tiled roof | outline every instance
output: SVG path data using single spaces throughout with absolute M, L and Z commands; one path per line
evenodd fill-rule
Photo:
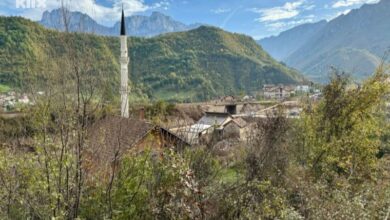
M 243 128 L 247 126 L 247 122 L 241 118 L 234 118 L 232 121 L 236 124 L 241 128 Z
M 109 116 L 96 122 L 88 129 L 88 140 L 85 152 L 88 161 L 85 165 L 93 172 L 100 170 L 104 172 L 107 168 L 111 167 L 111 163 L 116 159 L 121 158 L 124 153 L 133 147 L 138 143 L 156 127 L 150 123 L 136 119 L 129 119 L 118 117 L 113 117 Z
M 88 130 L 88 138 L 87 147 L 85 153 L 89 161 L 86 166 L 93 172 L 99 170 L 105 170 L 111 166 L 115 159 L 120 159 L 126 152 L 135 147 L 146 137 L 154 131 L 160 132 L 167 140 L 182 146 L 175 146 L 178 147 L 190 146 L 183 139 L 166 129 L 153 124 L 146 121 L 132 118 L 128 119 L 115 116 L 110 116 L 95 122 Z M 154 147 L 160 147 L 159 145 Z
M 95 123 L 89 130 L 89 135 L 91 142 L 90 144 L 95 148 L 98 146 L 107 145 L 109 146 L 120 145 L 123 147 L 129 148 L 133 146 L 138 142 L 148 133 L 156 126 L 143 120 L 135 119 L 129 119 L 118 117 L 107 117 Z

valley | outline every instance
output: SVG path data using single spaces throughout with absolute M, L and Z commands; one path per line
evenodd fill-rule
M 119 220 L 124 219 L 187 220 L 248 220 L 252 219 L 321 220 L 390 219 L 390 68 L 386 55 L 390 38 L 389 31 L 390 0 L 324 0 L 204 1 L 110 0 L 48 1 L 46 5 L 31 1 L 17 3 L 16 7 L 0 1 L 0 219 L 75 219 Z M 254 39 L 271 33 L 280 34 L 258 41 Z M 215 25 L 199 25 L 194 19 L 207 23 Z

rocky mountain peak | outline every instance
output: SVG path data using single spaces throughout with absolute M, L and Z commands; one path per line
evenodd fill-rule
M 128 32 L 128 35 L 133 36 L 150 37 L 171 32 L 177 32 L 190 30 L 199 27 L 199 24 L 193 25 L 187 25 L 175 20 L 172 18 L 160 12 L 154 11 L 150 16 L 136 15 L 126 17 L 126 28 Z M 67 11 L 67 16 L 69 19 L 69 31 L 74 32 L 92 33 L 105 36 L 116 36 L 119 30 L 120 22 L 115 23 L 111 28 L 100 24 L 88 15 L 77 11 Z M 62 9 L 55 9 L 51 11 L 45 11 L 40 22 L 45 27 L 62 31 L 64 30 L 63 19 L 63 13 Z

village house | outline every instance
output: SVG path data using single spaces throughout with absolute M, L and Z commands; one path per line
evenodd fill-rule
M 186 126 L 178 128 L 172 128 L 171 131 L 182 137 L 186 140 L 191 144 L 200 144 L 209 141 L 215 130 L 217 130 L 221 128 L 234 118 L 228 113 L 212 112 L 206 112 L 204 116 L 196 123 L 190 126 Z
M 265 99 L 279 99 L 279 100 L 283 99 L 288 98 L 295 94 L 295 88 L 291 86 L 281 85 L 274 85 L 270 84 L 272 85 L 264 85 L 263 88 L 263 95 Z
M 17 102 L 16 94 L 14 92 L 10 92 L 6 94 L 0 96 L 0 101 L 1 107 L 5 110 L 3 111 L 8 111 L 10 109 L 14 108 Z
M 222 139 L 236 138 L 242 140 L 246 140 L 249 132 L 250 128 L 249 124 L 243 119 L 239 117 L 238 117 L 236 118 L 235 118 L 226 124 L 223 130 Z
M 161 149 L 168 147 L 187 147 L 190 145 L 179 137 L 162 127 L 142 119 L 130 118 L 123 118 L 114 116 L 110 116 L 102 119 L 94 123 L 88 131 L 91 142 L 93 148 L 99 150 L 105 149 L 105 147 L 112 148 L 112 146 L 120 146 L 121 149 L 142 151 L 148 148 Z
M 255 101 L 255 97 L 247 95 L 245 95 L 242 99 L 242 101 Z
M 25 104 L 30 104 L 30 100 L 27 95 L 23 94 L 25 95 L 21 95 L 18 99 L 18 103 Z
M 224 103 L 225 102 L 231 102 L 229 103 L 234 102 L 236 101 L 236 98 L 233 96 L 223 96 L 225 97 L 221 97 L 219 101 L 220 102 Z
M 221 141 L 222 139 L 235 138 L 239 139 L 243 141 L 247 139 L 247 131 L 249 127 L 247 122 L 240 117 L 236 117 L 228 112 L 206 112 L 204 116 L 196 123 L 190 126 L 186 126 L 178 128 L 171 129 L 171 131 L 184 139 L 191 144 L 195 145 L 200 144 L 206 144 L 213 140 Z
M 309 93 L 310 91 L 310 86 L 308 85 L 299 85 L 295 87 L 295 92 L 300 93 L 298 92 L 305 93 Z
M 3 110 L 4 111 L 8 111 L 15 108 L 16 105 L 19 104 L 25 105 L 31 103 L 30 100 L 27 95 L 23 94 L 18 94 L 15 92 L 7 92 L 9 93 L 1 94 L 0 95 L 0 106 Z
M 142 119 L 115 117 L 117 116 L 110 116 L 97 121 L 88 129 L 87 146 L 86 150 L 84 153 L 89 161 L 85 164 L 85 168 L 91 173 L 101 172 L 104 173 L 109 173 L 109 171 L 113 162 L 128 154 L 134 153 L 138 153 L 150 150 L 154 153 L 158 153 L 164 149 L 172 147 L 177 150 L 181 150 L 191 145 L 184 140 L 168 130 Z

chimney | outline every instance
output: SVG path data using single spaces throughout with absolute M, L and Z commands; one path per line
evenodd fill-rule
M 237 114 L 237 106 L 236 104 L 232 104 L 230 105 L 226 105 L 225 108 L 225 112 L 229 113 L 229 114 L 233 115 Z
M 143 106 L 139 111 L 139 119 L 141 120 L 145 120 L 145 109 Z

